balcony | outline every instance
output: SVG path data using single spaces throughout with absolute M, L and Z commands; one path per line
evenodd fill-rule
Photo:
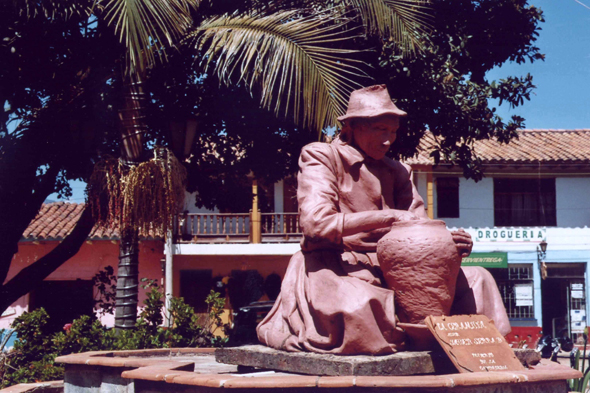
M 299 225 L 299 218 L 298 213 L 259 213 L 259 220 L 250 213 L 186 213 L 178 216 L 174 229 L 174 242 L 179 244 L 196 243 L 279 243 L 295 243 L 300 241 L 302 235 Z M 256 241 L 256 233 L 260 233 L 260 239 Z

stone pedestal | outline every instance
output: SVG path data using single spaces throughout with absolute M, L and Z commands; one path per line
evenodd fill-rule
M 427 374 L 456 372 L 454 366 L 448 361 L 444 352 L 402 352 L 385 356 L 366 356 L 362 355 L 350 356 L 329 355 L 304 352 L 288 352 L 277 350 L 261 345 L 250 345 L 241 347 L 216 349 L 215 358 L 217 362 L 228 364 L 311 375 L 341 376 L 348 375 L 371 376 Z
M 421 391 L 453 393 L 497 393 L 501 392 L 520 393 L 568 393 L 567 379 L 581 377 L 581 372 L 544 360 L 532 368 L 517 372 L 481 372 L 458 374 L 395 376 L 388 375 L 370 376 L 357 375 L 335 376 L 304 375 L 267 370 L 238 370 L 238 366 L 217 363 L 212 350 L 187 349 L 135 351 L 91 352 L 60 357 L 55 361 L 65 364 L 66 373 L 64 393 L 213 393 L 228 389 L 235 389 L 235 393 L 251 393 L 261 389 L 269 393 L 288 391 L 307 393 L 320 393 L 324 392 L 351 393 L 370 392 L 405 393 Z
M 329 355 L 305 352 L 288 352 L 277 350 L 261 345 L 249 345 L 238 347 L 216 349 L 215 354 L 216 362 L 261 369 L 276 370 L 301 374 L 335 376 L 353 375 L 364 376 L 404 376 L 422 374 L 448 374 L 458 372 L 443 351 L 402 352 L 385 356 L 371 356 L 363 355 L 349 356 Z M 536 365 L 541 359 L 540 355 L 533 350 L 515 350 L 515 354 L 524 366 Z

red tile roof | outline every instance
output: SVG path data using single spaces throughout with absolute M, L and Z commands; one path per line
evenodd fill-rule
M 494 140 L 475 141 L 474 148 L 485 164 L 511 164 L 534 163 L 557 164 L 590 164 L 590 129 L 570 130 L 534 130 L 518 130 L 518 138 L 503 145 Z M 23 234 L 23 240 L 59 240 L 64 238 L 74 227 L 84 208 L 84 204 L 58 202 L 43 205 L 41 210 Z M 435 144 L 434 136 L 428 131 L 421 140 L 419 154 L 405 161 L 409 164 L 414 165 L 422 164 L 426 165 L 435 164 L 430 154 Z M 99 228 L 95 226 L 90 234 L 88 239 L 119 239 L 119 233 L 115 228 Z
M 507 164 L 535 163 L 556 164 L 590 164 L 590 129 L 566 130 L 542 129 L 518 130 L 518 139 L 513 139 L 507 144 L 501 144 L 494 140 L 475 141 L 474 149 L 485 165 L 498 163 Z M 429 156 L 435 144 L 434 136 L 428 131 L 421 140 L 419 154 L 405 161 L 410 165 L 422 164 L 434 164 L 434 160 Z
M 65 202 L 56 202 L 54 203 L 43 204 L 41 210 L 29 225 L 23 234 L 22 240 L 61 240 L 74 228 L 86 204 L 69 203 Z M 117 228 L 104 228 L 95 226 L 92 230 L 88 237 L 89 240 L 110 240 L 119 239 L 120 234 Z

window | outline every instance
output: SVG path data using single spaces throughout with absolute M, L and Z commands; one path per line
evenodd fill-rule
M 494 214 L 495 226 L 556 226 L 556 212 L 555 179 L 510 179 L 494 178 Z
M 205 301 L 213 285 L 212 274 L 212 270 L 180 270 L 180 296 L 183 297 L 186 303 L 194 308 L 197 313 L 203 313 L 207 312 L 207 305 Z
M 436 179 L 437 197 L 437 216 L 440 218 L 459 218 L 459 178 L 455 177 L 441 177 Z
M 70 323 L 82 315 L 94 315 L 93 282 L 90 280 L 67 280 L 62 281 L 44 281 L 40 284 L 31 292 L 30 301 L 30 309 L 33 310 L 43 307 L 47 312 L 50 317 L 47 327 L 49 331 L 61 331 L 63 327 L 66 323 Z
M 508 268 L 499 268 L 489 269 L 497 284 L 501 295 L 509 318 L 519 318 L 530 319 L 534 318 L 533 293 L 533 268 L 531 264 L 516 265 L 511 263 Z

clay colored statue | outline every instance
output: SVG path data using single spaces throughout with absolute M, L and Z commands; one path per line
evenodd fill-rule
M 462 230 L 449 233 L 442 222 L 427 219 L 423 201 L 413 184 L 411 168 L 385 156 L 396 137 L 400 116 L 406 115 L 391 100 L 385 86 L 379 85 L 357 90 L 351 94 L 347 114 L 338 119 L 344 124 L 341 134 L 331 143 L 313 143 L 304 147 L 300 155 L 297 193 L 303 237 L 300 251 L 291 258 L 282 286 L 280 295 L 271 311 L 257 328 L 259 340 L 270 347 L 290 351 L 306 351 L 347 355 L 360 354 L 389 354 L 408 348 L 408 335 L 412 335 L 407 323 L 419 325 L 426 315 L 465 314 L 484 314 L 494 320 L 501 333 L 508 334 L 510 327 L 500 295 L 492 276 L 483 267 L 460 268 L 460 259 L 471 252 L 472 242 L 470 235 Z

